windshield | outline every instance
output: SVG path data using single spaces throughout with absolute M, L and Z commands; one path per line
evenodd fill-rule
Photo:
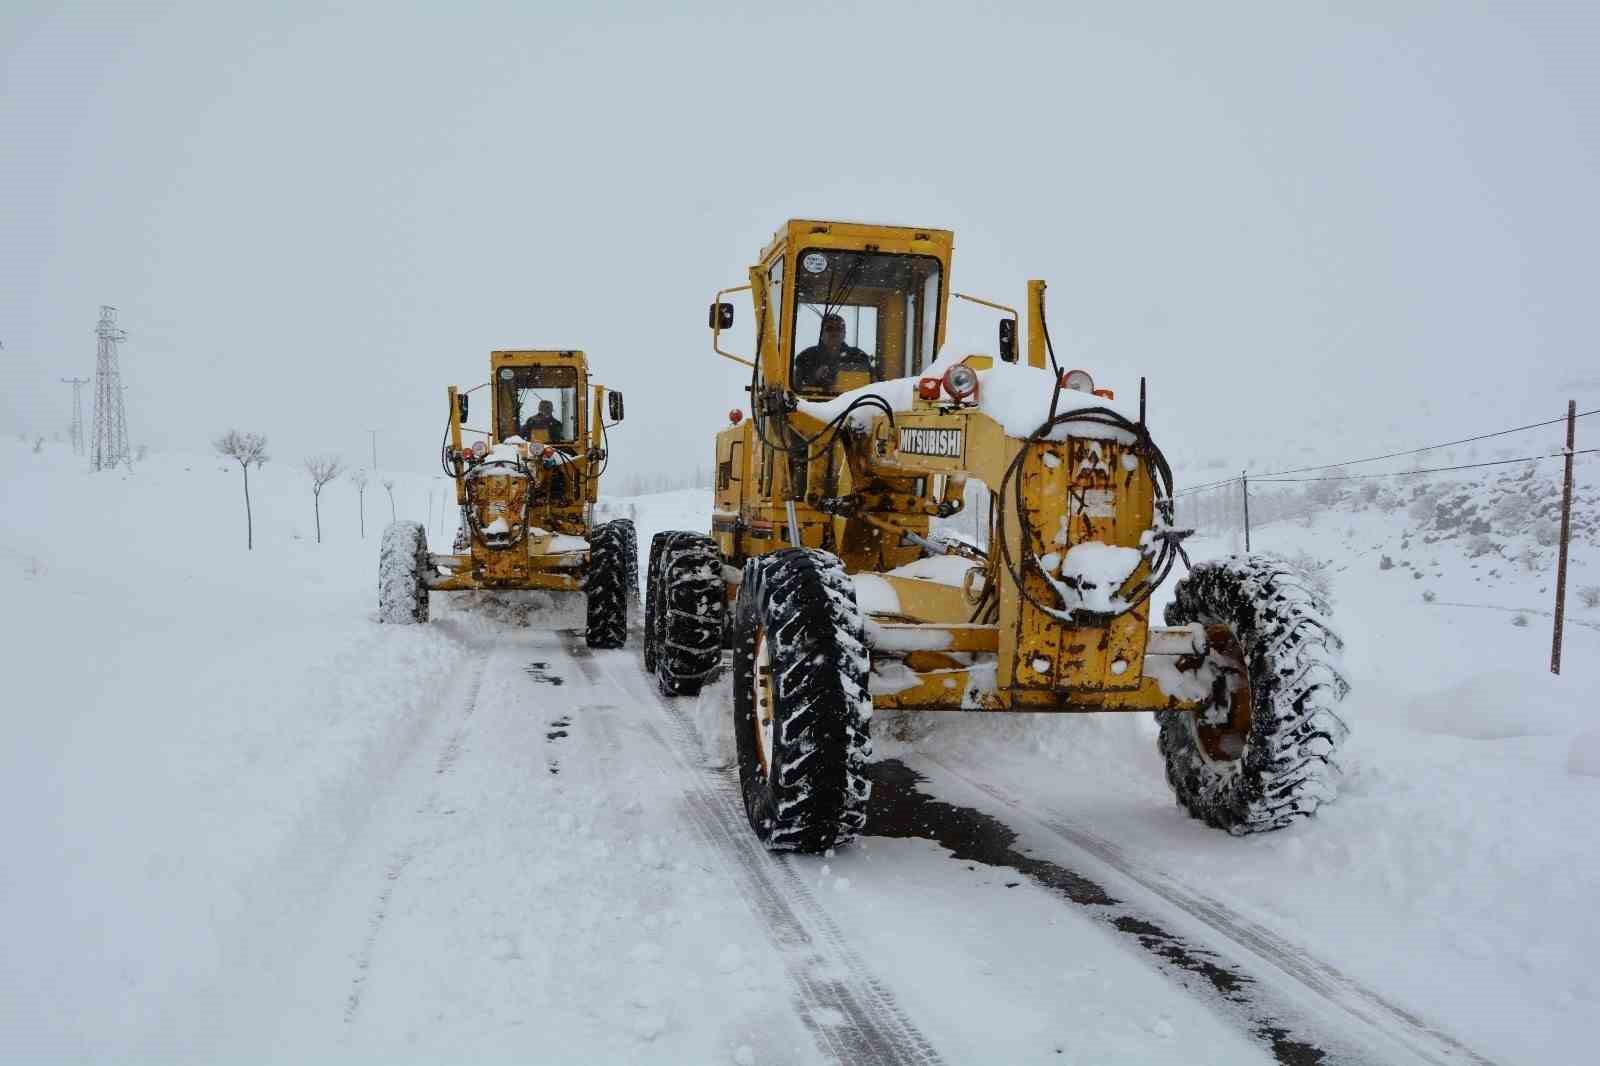
M 497 373 L 495 406 L 499 420 L 497 428 L 499 439 L 515 436 L 542 443 L 571 442 L 577 437 L 577 369 L 567 366 L 501 367 Z
M 797 392 L 830 395 L 871 382 L 914 375 L 933 360 L 942 282 L 939 260 L 928 256 L 812 249 L 800 252 L 795 277 L 795 307 L 790 332 L 793 355 L 791 382 Z

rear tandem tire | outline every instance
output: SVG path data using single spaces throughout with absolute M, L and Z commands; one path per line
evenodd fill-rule
M 606 649 L 622 648 L 626 643 L 627 629 L 629 557 L 635 552 L 632 523 L 624 518 L 596 526 L 589 534 L 590 558 L 585 584 L 587 607 L 586 644 L 589 648 Z
M 867 687 L 869 662 L 863 619 L 856 602 L 853 584 L 837 557 L 819 550 L 790 547 L 750 561 L 745 568 L 734 616 L 734 721 L 742 792 L 750 825 L 767 849 L 816 853 L 845 845 L 864 829 L 871 784 L 865 772 L 872 753 L 870 734 L 871 700 Z
M 658 532 L 653 536 L 646 571 L 646 583 L 643 628 L 643 665 L 646 673 L 654 675 L 656 671 L 657 647 L 656 627 L 657 599 L 657 585 L 656 578 L 659 558 L 664 546 L 675 534 L 671 532 Z
M 429 591 L 425 581 L 432 569 L 427 548 L 426 534 L 420 522 L 400 521 L 390 525 L 383 534 L 380 553 L 379 608 L 379 621 L 388 624 L 409 624 L 426 623 L 429 618 Z
M 666 696 L 696 695 L 721 663 L 722 628 L 726 611 L 726 592 L 723 580 L 721 558 L 714 541 L 709 536 L 687 532 L 658 532 L 652 543 L 646 600 L 645 645 L 645 668 L 656 676 L 659 689 Z
M 1331 629 L 1328 603 L 1290 566 L 1268 556 L 1237 556 L 1196 565 L 1177 585 L 1165 615 L 1166 624 L 1225 624 L 1237 640 L 1249 686 L 1249 720 L 1246 729 L 1231 731 L 1225 738 L 1236 757 L 1219 757 L 1215 744 L 1202 743 L 1203 726 L 1191 712 L 1159 712 L 1159 748 L 1166 761 L 1166 775 L 1180 805 L 1196 818 L 1235 835 L 1272 831 L 1308 816 L 1335 797 L 1338 767 L 1333 757 L 1349 732 L 1336 710 L 1349 687 L 1337 668 L 1342 641 Z

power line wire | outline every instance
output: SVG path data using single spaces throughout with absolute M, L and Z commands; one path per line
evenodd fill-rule
M 1264 483 L 1291 483 L 1344 480 L 1357 480 L 1390 477 L 1399 477 L 1453 471 L 1544 460 L 1554 458 L 1565 458 L 1568 453 L 1564 452 L 1500 460 L 1433 468 L 1425 468 L 1369 474 L 1333 476 L 1306 478 L 1291 477 L 1287 478 L 1262 477 L 1255 479 Z M 1600 448 L 1573 451 L 1572 455 L 1600 454 Z
M 1446 448 L 1566 422 L 1567 415 L 1558 418 L 1457 440 L 1365 458 L 1265 473 L 1258 476 L 1264 479 L 1290 474 L 1310 472 L 1343 466 L 1356 465 Z M 1600 409 L 1594 409 L 1575 415 L 1580 418 L 1599 413 Z
M 1303 481 L 1356 479 L 1360 477 L 1378 477 L 1473 468 L 1479 466 L 1500 465 L 1494 462 L 1422 470 L 1400 471 L 1383 474 L 1322 478 L 1288 478 L 1283 475 L 1313 472 L 1407 456 L 1484 440 L 1567 422 L 1568 415 L 1563 415 L 1557 418 L 1462 439 L 1364 458 L 1264 473 L 1254 477 L 1262 481 Z M 1240 482 L 1241 477 L 1232 477 L 1188 488 L 1174 494 L 1174 499 Z M 1579 418 L 1600 414 L 1600 407 L 1578 413 L 1572 417 Z M 1542 456 L 1500 461 L 1504 463 L 1518 462 L 1546 458 Z

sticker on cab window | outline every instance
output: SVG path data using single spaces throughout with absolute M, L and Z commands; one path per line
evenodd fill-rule
M 828 267 L 827 259 L 822 253 L 813 252 L 806 255 L 802 261 L 804 269 L 812 273 L 821 273 Z

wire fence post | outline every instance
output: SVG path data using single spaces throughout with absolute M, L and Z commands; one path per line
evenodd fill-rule
M 1241 471 L 1245 544 L 1246 554 L 1251 551 L 1248 477 L 1247 472 Z
M 1575 442 L 1576 400 L 1569 400 L 1567 419 L 1564 480 L 1552 642 L 1551 672 L 1559 676 L 1561 659 L 1564 619 L 1564 608 L 1569 542 Z

